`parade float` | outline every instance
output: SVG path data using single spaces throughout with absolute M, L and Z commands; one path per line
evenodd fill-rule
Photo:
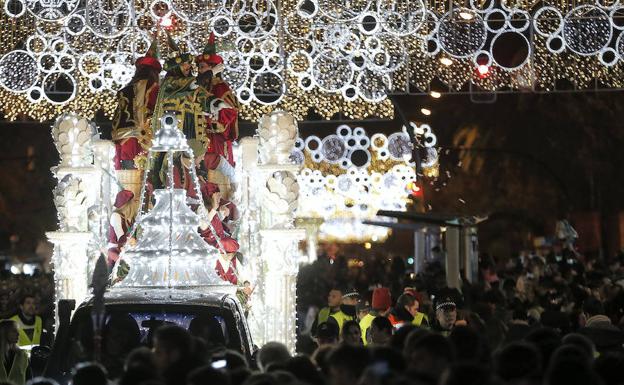
M 392 118 L 395 112 L 390 95 L 519 90 L 551 91 L 564 80 L 574 88 L 621 87 L 624 55 L 623 8 L 619 2 L 432 2 L 391 0 L 331 1 L 321 0 L 251 1 L 156 0 L 152 1 L 4 0 L 0 18 L 0 107 L 7 120 L 25 116 L 41 121 L 54 121 L 52 133 L 61 161 L 52 171 L 58 182 L 53 194 L 59 217 L 59 230 L 47 234 L 55 248 L 53 259 L 57 300 L 86 298 L 97 258 L 103 253 L 110 259 L 110 290 L 180 289 L 201 286 L 240 293 L 256 343 L 277 339 L 295 348 L 295 280 L 300 261 L 314 261 L 318 236 L 328 240 L 337 233 L 352 239 L 384 240 L 388 231 L 363 225 L 378 209 L 405 211 L 407 193 L 418 193 L 420 179 L 438 174 L 436 139 L 429 126 L 401 121 L 402 130 L 389 135 L 369 134 L 355 124 L 336 127 L 336 135 L 298 138 L 297 125 L 311 110 L 326 120 L 339 113 L 353 119 Z M 112 140 L 105 140 L 92 120 L 99 111 L 113 122 Z M 238 138 L 238 118 L 259 124 L 255 137 Z M 306 239 L 306 253 L 297 246 Z

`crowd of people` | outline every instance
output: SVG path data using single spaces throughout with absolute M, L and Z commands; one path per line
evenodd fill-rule
M 624 254 L 608 260 L 585 256 L 555 243 L 501 262 L 484 254 L 480 259 L 480 280 L 470 283 L 465 280 L 460 288 L 446 288 L 443 269 L 436 261 L 415 277 L 406 271 L 407 265 L 388 258 L 375 260 L 382 272 L 377 284 L 362 285 L 360 274 L 338 258 L 323 258 L 302 270 L 298 290 L 309 292 L 300 299 L 297 354 L 293 356 L 283 344 L 275 342 L 267 343 L 249 360 L 238 352 L 210 344 L 178 326 L 168 325 L 157 330 L 151 347 L 138 348 L 126 356 L 122 371 L 113 376 L 99 362 L 80 363 L 74 370 L 72 384 L 182 385 L 219 383 L 236 384 L 405 384 L 424 385 L 587 384 L 610 385 L 624 384 L 624 331 Z M 29 375 L 28 367 L 14 371 L 25 376 L 18 382 L 11 367 L 21 368 L 19 321 L 14 319 L 0 323 L 0 357 L 5 357 L 0 369 L 0 381 L 22 385 Z M 327 278 L 323 305 L 315 312 L 317 302 L 312 301 L 308 284 L 322 286 Z M 30 384 L 53 384 L 52 380 L 34 378 Z M 28 312 L 29 302 L 22 300 L 18 310 Z

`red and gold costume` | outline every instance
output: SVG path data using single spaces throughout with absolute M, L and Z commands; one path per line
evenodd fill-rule
M 231 235 L 228 228 L 223 222 L 226 218 L 220 218 L 219 213 L 219 208 L 214 208 L 217 212 L 212 218 L 206 228 L 201 230 L 200 234 L 206 242 L 220 251 L 221 256 L 216 263 L 215 269 L 220 277 L 224 280 L 234 284 L 238 282 L 235 253 L 239 250 L 239 244 Z M 202 185 L 202 194 L 205 199 L 210 199 L 214 193 L 219 192 L 219 188 L 216 184 L 208 182 Z M 235 210 L 232 203 L 221 200 L 218 207 L 229 205 Z M 232 208 L 229 212 L 232 213 Z
M 150 121 L 155 108 L 159 87 L 156 74 L 156 79 L 150 78 L 136 78 L 118 92 L 117 97 L 118 103 L 112 123 L 112 138 L 115 144 L 115 156 L 114 161 L 116 170 L 125 169 L 135 169 L 134 160 L 136 156 L 148 150 L 151 144 L 152 133 Z M 136 61 L 137 72 L 147 75 L 151 71 L 161 72 L 161 66 L 157 56 L 157 42 L 155 38 L 146 55 Z
M 223 58 L 216 53 L 214 34 L 211 33 L 208 43 L 205 47 L 202 54 L 197 56 L 195 60 L 200 72 L 200 78 L 205 71 L 214 71 L 211 77 L 203 77 L 206 84 L 202 84 L 210 94 L 224 102 L 220 105 L 212 105 L 211 113 L 207 118 L 208 123 L 206 132 L 208 143 L 205 159 L 205 164 L 208 170 L 218 171 L 226 177 L 230 183 L 234 176 L 233 171 L 235 164 L 232 148 L 233 141 L 237 140 L 239 135 L 238 124 L 238 116 L 239 104 L 230 87 L 220 76 L 215 69 L 223 64 Z M 223 181 L 214 180 L 223 187 L 228 184 Z

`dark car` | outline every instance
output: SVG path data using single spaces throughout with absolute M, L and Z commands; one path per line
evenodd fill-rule
M 154 332 L 160 325 L 173 324 L 186 328 L 194 335 L 203 339 L 206 343 L 208 349 L 230 349 L 238 351 L 251 361 L 254 351 L 254 347 L 243 310 L 234 294 L 198 289 L 111 289 L 105 296 L 105 321 L 102 329 L 101 352 L 101 362 L 107 369 L 113 379 L 122 372 L 125 358 L 132 349 L 141 346 L 151 347 Z M 78 362 L 91 361 L 95 356 L 94 332 L 92 313 L 93 299 L 89 298 L 78 307 L 69 322 L 68 309 L 58 308 L 61 321 L 54 345 L 47 361 L 45 376 L 56 379 L 61 384 L 68 383 L 72 369 Z

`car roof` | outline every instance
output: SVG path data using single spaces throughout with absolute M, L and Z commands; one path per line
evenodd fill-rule
M 112 288 L 105 293 L 105 305 L 121 305 L 132 304 L 137 305 L 146 304 L 189 305 L 212 306 L 220 306 L 228 298 L 236 298 L 232 294 L 231 290 L 226 290 L 206 287 L 208 288 L 191 288 L 187 289 L 175 288 L 170 289 L 162 288 Z M 93 296 L 89 296 L 80 306 L 91 306 L 93 302 Z

